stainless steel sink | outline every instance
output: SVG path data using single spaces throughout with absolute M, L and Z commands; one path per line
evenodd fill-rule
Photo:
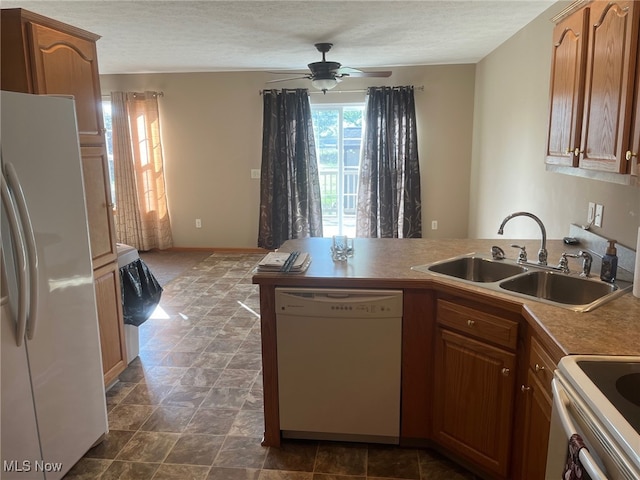
M 469 281 L 486 283 L 499 281 L 527 271 L 525 267 L 515 264 L 497 261 L 477 256 L 468 256 L 445 261 L 428 266 L 427 270 L 437 273 L 450 276 Z
M 562 273 L 558 268 L 533 264 L 523 265 L 508 259 L 493 259 L 488 255 L 471 253 L 457 257 L 429 264 L 410 267 L 414 270 L 452 278 L 465 283 L 470 283 L 494 291 L 518 296 L 582 312 L 589 311 L 629 291 L 632 287 L 632 282 L 617 279 L 615 284 L 606 283 L 596 279 L 580 277 L 575 274 Z
M 509 291 L 536 298 L 573 306 L 588 305 L 609 295 L 618 290 L 617 285 L 549 271 L 533 271 L 501 282 L 499 287 Z

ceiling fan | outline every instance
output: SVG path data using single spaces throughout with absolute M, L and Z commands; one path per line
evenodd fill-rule
M 273 80 L 266 83 L 271 83 L 304 78 L 310 79 L 313 86 L 324 93 L 328 90 L 332 89 L 345 77 L 389 77 L 393 73 L 390 71 L 365 72 L 354 68 L 347 67 L 343 67 L 340 63 L 326 60 L 325 55 L 332 47 L 333 43 L 316 43 L 315 47 L 322 55 L 322 61 L 309 63 L 308 66 L 310 73 L 300 76 L 277 80 Z

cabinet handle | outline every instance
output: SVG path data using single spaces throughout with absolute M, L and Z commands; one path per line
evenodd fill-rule
M 632 151 L 630 150 L 628 150 L 625 155 L 625 159 L 628 161 L 630 161 L 633 157 L 637 157 L 639 155 L 636 153 L 632 153 Z
M 544 371 L 545 369 L 545 367 L 540 365 L 536 363 L 534 368 L 535 368 L 536 373 L 537 372 Z
M 475 321 L 470 319 L 467 321 L 467 325 L 470 327 L 473 327 L 475 325 Z
M 501 370 L 501 374 L 506 377 L 508 377 L 510 374 L 510 369 L 505 367 Z
M 579 156 L 579 155 L 584 153 L 584 151 L 582 151 L 578 148 L 575 148 L 574 152 L 573 152 L 575 156 Z
M 522 385 L 521 387 L 521 391 L 524 393 L 530 392 L 531 388 L 530 386 Z

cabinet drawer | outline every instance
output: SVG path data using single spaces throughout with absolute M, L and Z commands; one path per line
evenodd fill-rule
M 545 388 L 550 395 L 551 392 L 551 382 L 553 378 L 553 373 L 556 367 L 555 363 L 536 339 L 532 336 L 531 340 L 529 360 L 529 367 L 535 376 Z
M 514 321 L 503 318 L 465 306 L 459 305 L 442 299 L 438 301 L 437 312 L 438 310 L 437 319 L 438 323 L 453 329 L 463 332 L 467 335 L 482 339 L 498 345 L 513 349 L 516 349 L 517 339 L 518 323 Z

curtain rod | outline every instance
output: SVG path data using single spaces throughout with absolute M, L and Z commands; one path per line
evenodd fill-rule
M 366 93 L 368 89 L 354 89 L 352 90 L 327 90 L 326 92 L 320 91 L 309 91 L 308 94 L 313 95 L 329 93 Z M 415 90 L 424 91 L 424 85 L 420 85 L 422 86 L 413 87 Z M 259 95 L 263 95 L 264 91 L 270 91 L 270 89 L 265 89 L 263 90 L 259 90 Z M 390 87 L 393 88 L 401 88 L 399 87 Z
M 164 96 L 164 92 L 162 91 L 157 92 L 153 91 L 150 92 L 155 96 L 162 97 Z M 101 95 L 101 98 L 111 98 L 111 95 L 109 94 L 105 94 L 107 95 Z M 135 96 L 136 93 L 141 94 L 145 92 L 133 92 Z

